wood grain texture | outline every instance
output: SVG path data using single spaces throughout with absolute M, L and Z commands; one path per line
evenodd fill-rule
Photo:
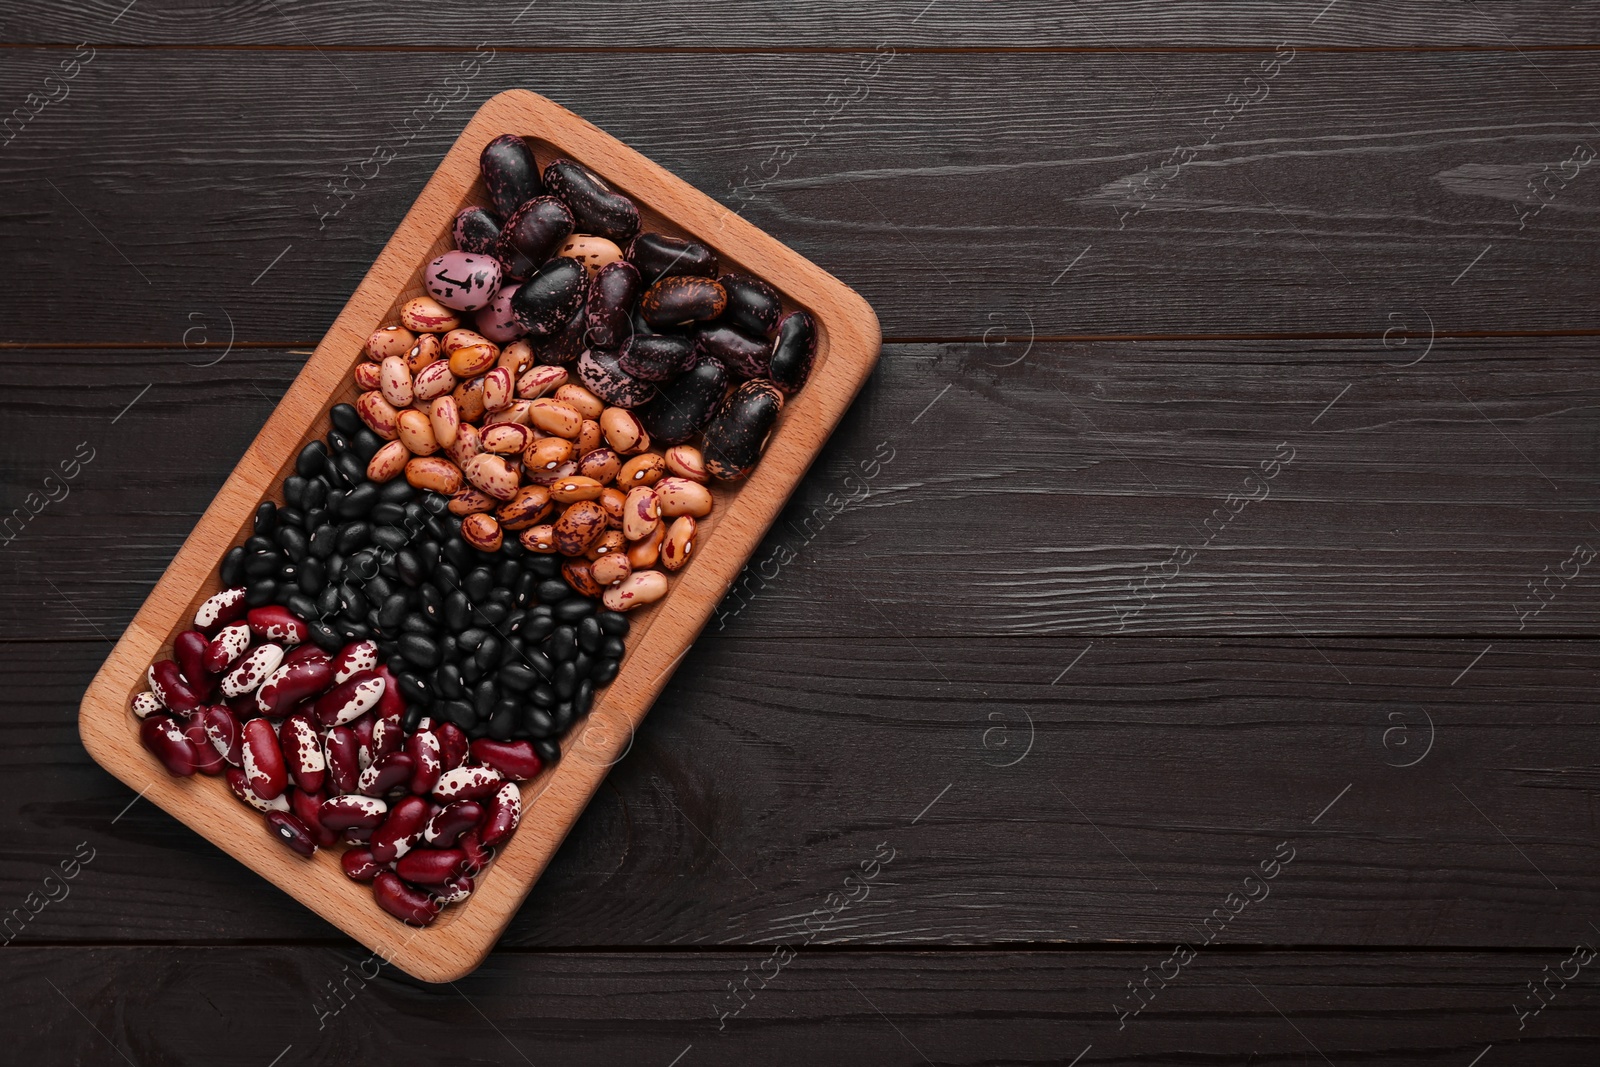
M 865 896 L 816 934 L 817 945 L 1148 942 L 1190 938 L 1284 844 L 1295 856 L 1264 898 L 1214 934 L 1219 944 L 1505 946 L 1562 944 L 1600 907 L 1600 847 L 1595 840 L 1600 642 L 1395 640 L 1207 639 L 766 641 L 703 636 L 507 931 L 503 945 L 558 947 L 761 945 L 804 936 L 806 920 L 882 847 L 895 856 Z M 0 869 L 0 900 L 20 901 L 81 840 L 97 852 L 65 907 L 48 907 L 26 926 L 21 941 L 198 941 L 336 937 L 335 932 L 144 800 L 122 814 L 144 782 L 123 789 L 94 767 L 72 741 L 70 712 L 104 645 L 12 642 L 0 646 L 0 685 L 9 696 L 0 737 L 0 807 L 14 831 Z M 197 906 L 172 907 L 172 885 Z
M 363 984 L 361 953 L 313 948 L 253 947 L 11 949 L 16 1024 L 9 1039 L 21 1062 L 120 1062 L 111 1046 L 138 1062 L 199 1062 L 257 1067 L 286 1048 L 295 1061 L 561 1063 L 728 1064 L 1068 1064 L 1081 1053 L 1081 1063 L 1374 1063 L 1462 1067 L 1492 1044 L 1493 1063 L 1541 1067 L 1590 1064 L 1600 1029 L 1600 997 L 1592 980 L 1572 982 L 1520 1031 L 1512 1007 L 1547 965 L 1562 963 L 1568 948 L 1501 954 L 1275 952 L 1202 956 L 1146 1010 L 1119 1030 L 1115 999 L 1162 954 L 1119 952 L 834 953 L 803 950 L 763 988 L 752 978 L 749 1005 L 718 1029 L 727 984 L 758 974 L 766 953 L 496 954 L 479 972 L 448 989 L 422 986 L 385 972 Z M 341 1001 L 328 991 L 348 979 Z
M 881 638 L 999 634 L 1371 634 L 1596 635 L 1600 563 L 1569 562 L 1575 548 L 1600 549 L 1600 501 L 1592 474 L 1600 462 L 1600 368 L 1590 339 L 1428 339 L 1423 332 L 1367 341 L 1006 343 L 893 346 L 711 625 L 721 632 L 760 637 L 825 634 Z M 0 598 L 17 609 L 0 615 L 0 638 L 117 636 L 305 358 L 303 351 L 202 349 L 57 349 L 13 366 L 8 402 L 17 442 L 0 457 L 0 521 L 42 488 L 44 477 L 85 441 L 97 454 L 68 489 L 0 547 Z M 1295 459 L 1268 482 L 1260 469 L 1287 444 Z M 1179 548 L 1197 553 L 1173 578 L 1170 560 Z
M 201 337 L 303 344 L 319 338 L 476 104 L 506 85 L 536 88 L 593 121 L 859 289 L 895 339 L 1036 336 L 1354 334 L 1375 338 L 1426 311 L 1438 331 L 1593 329 L 1600 183 L 1591 164 L 1563 183 L 1560 172 L 1579 144 L 1600 149 L 1589 117 L 1600 111 L 1600 55 L 1585 53 L 1301 54 L 1261 82 L 1261 53 L 1042 56 L 930 55 L 626 55 L 499 54 L 465 85 L 428 95 L 467 58 L 461 54 L 245 51 L 145 52 L 105 50 L 5 148 L 0 233 L 14 271 L 1 342 L 181 342 Z M 5 49 L 0 67 L 0 99 L 23 100 L 62 59 L 58 49 Z M 92 300 L 63 316 L 53 298 L 59 265 L 72 262 Z
M 1033 0 L 996 6 L 986 0 L 908 0 L 868 5 L 837 0 L 771 8 L 724 0 L 697 0 L 663 5 L 643 0 L 528 5 L 526 0 L 491 0 L 466 7 L 351 7 L 333 0 L 298 2 L 286 10 L 270 3 L 223 12 L 195 0 L 130 11 L 120 18 L 118 0 L 55 0 L 5 28 L 8 42 L 23 43 L 90 41 L 166 45 L 231 44 L 337 48 L 406 45 L 436 50 L 487 41 L 496 46 L 681 51 L 870 48 L 883 42 L 899 48 L 1180 48 L 1291 43 L 1337 47 L 1564 46 L 1600 42 L 1600 27 L 1584 6 L 1561 0 L 1536 0 L 1512 5 L 1423 0 L 1399 8 L 1375 0 L 1306 0 L 1215 3 L 1198 0 L 1100 0 L 1092 5 Z
M 79 713 L 79 734 L 96 762 L 285 891 L 408 973 L 433 981 L 450 981 L 470 971 L 491 948 L 749 555 L 870 373 L 879 349 L 878 325 L 868 305 L 838 281 L 583 120 L 534 93 L 508 91 L 481 107 L 204 514 L 89 686 Z M 421 266 L 449 244 L 450 225 L 459 208 L 484 199 L 477 159 L 484 143 L 507 131 L 533 138 L 540 157 L 562 156 L 586 164 L 641 205 L 641 225 L 701 238 L 717 251 L 723 265 L 762 277 L 817 320 L 817 356 L 806 388 L 786 404 L 757 469 L 737 485 L 721 485 L 717 511 L 698 532 L 695 558 L 676 575 L 669 598 L 635 614 L 623 667 L 579 729 L 563 740 L 563 760 L 523 787 L 523 829 L 504 846 L 470 898 L 424 930 L 411 931 L 378 909 L 369 889 L 345 877 L 332 850 L 301 860 L 261 832 L 259 814 L 236 801 L 220 780 L 169 779 L 139 743 L 127 702 L 146 687 L 146 668 L 190 622 L 199 603 L 218 589 L 217 567 L 224 552 L 247 535 L 256 503 L 279 487 L 303 444 L 326 433 L 328 408 L 355 395 L 349 375 L 370 332 L 392 319 L 401 303 L 422 291 L 417 279 Z

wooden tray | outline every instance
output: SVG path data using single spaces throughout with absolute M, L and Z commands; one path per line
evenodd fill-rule
M 875 365 L 881 340 L 876 316 L 860 296 L 792 250 L 589 123 L 539 95 L 517 89 L 492 97 L 474 116 L 133 620 L 88 689 L 80 707 L 79 730 L 86 749 L 108 771 L 394 965 L 424 981 L 446 982 L 471 972 L 486 956 L 604 777 L 627 750 L 638 726 Z M 486 201 L 477 166 L 484 143 L 507 131 L 529 137 L 541 165 L 560 155 L 587 165 L 640 204 L 643 228 L 694 238 L 714 248 L 725 268 L 742 269 L 765 279 L 782 293 L 787 306 L 810 310 L 818 326 L 818 356 L 808 385 L 785 406 L 764 457 L 747 482 L 714 486 L 716 509 L 701 529 L 697 551 L 661 602 L 636 612 L 619 674 L 563 742 L 564 758 L 524 788 L 524 820 L 464 904 L 446 908 L 434 926 L 413 930 L 379 910 L 369 888 L 344 877 L 334 848 L 303 860 L 268 834 L 260 815 L 235 799 L 220 778 L 174 779 L 140 745 L 128 700 L 144 688 L 147 665 L 170 654 L 172 638 L 190 626 L 196 606 L 219 588 L 218 566 L 227 549 L 247 538 L 255 507 L 264 498 L 281 500 L 280 488 L 303 444 L 328 432 L 328 409 L 357 395 L 350 374 L 371 331 L 395 318 L 399 304 L 421 292 L 420 267 L 450 246 L 450 226 L 459 208 Z

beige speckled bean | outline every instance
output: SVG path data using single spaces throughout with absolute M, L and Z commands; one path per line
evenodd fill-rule
M 599 424 L 610 447 L 620 454 L 626 455 L 636 451 L 639 444 L 646 436 L 643 426 L 639 420 L 632 412 L 622 408 L 611 407 L 605 409 L 599 416 Z
M 510 467 L 500 455 L 485 452 L 474 457 L 466 463 L 462 469 L 467 478 L 474 487 L 498 500 L 509 500 L 515 495 L 519 480 L 518 473 Z
M 430 401 L 449 393 L 455 388 L 457 382 L 447 362 L 440 361 L 429 364 L 416 374 L 413 380 L 413 391 L 416 399 Z
M 496 365 L 509 370 L 514 381 L 518 379 L 533 366 L 534 356 L 531 346 L 524 340 L 518 340 L 503 347 Z
M 557 480 L 549 489 L 551 498 L 563 504 L 584 500 L 596 500 L 605 486 L 595 479 L 580 475 L 572 475 Z
M 520 487 L 514 497 L 498 507 L 494 513 L 505 530 L 516 532 L 532 527 L 551 510 L 550 495 L 545 487 L 534 485 Z
M 658 520 L 649 535 L 631 544 L 626 552 L 631 564 L 636 571 L 653 566 L 658 562 L 660 547 L 665 537 L 666 525 Z
M 568 381 L 568 372 L 564 367 L 551 365 L 534 366 L 522 374 L 516 383 L 516 394 L 519 398 L 531 400 L 545 396 Z
M 604 485 L 614 480 L 621 467 L 621 461 L 615 452 L 608 448 L 597 448 L 584 455 L 579 464 L 579 473 L 595 480 Z
M 579 412 L 570 406 L 550 398 L 541 398 L 533 401 L 529 410 L 530 420 L 534 426 L 552 435 L 570 439 L 577 438 L 584 420 Z
M 378 363 L 363 362 L 357 365 L 353 372 L 353 379 L 359 389 L 366 391 L 380 390 L 382 378 L 381 367 Z
M 386 483 L 401 475 L 411 455 L 405 445 L 400 440 L 388 442 L 378 449 L 369 462 L 366 470 L 367 478 L 374 483 Z
M 380 364 L 380 388 L 386 400 L 397 409 L 409 407 L 414 399 L 412 377 L 405 360 L 399 356 L 388 356 Z
M 399 325 L 388 325 L 377 330 L 370 336 L 365 349 L 368 359 L 379 363 L 385 358 L 392 355 L 404 356 L 415 342 L 415 334 Z
M 604 510 L 595 501 L 583 500 L 569 505 L 554 525 L 555 542 L 559 551 L 570 556 L 582 555 L 595 540 L 604 532 L 607 524 Z
M 578 456 L 584 456 L 605 444 L 603 434 L 597 421 L 585 419 L 581 425 L 577 439 Z
M 359 417 L 375 434 L 386 440 L 393 440 L 397 437 L 396 420 L 399 412 L 377 391 L 369 391 L 361 395 L 357 400 L 355 406 Z
M 661 549 L 661 563 L 668 571 L 676 571 L 686 563 L 693 550 L 696 527 L 695 519 L 687 514 L 675 519 L 668 530 Z
M 604 402 L 598 397 L 583 386 L 569 383 L 558 387 L 553 394 L 553 399 L 566 404 L 576 410 L 584 419 L 597 419 L 605 409 Z
M 679 445 L 668 448 L 663 456 L 668 470 L 672 475 L 692 481 L 704 483 L 708 478 L 703 455 L 697 448 L 687 445 Z
M 622 531 L 629 540 L 641 540 L 653 532 L 659 523 L 660 513 L 659 501 L 654 489 L 649 486 L 638 486 L 628 491 L 623 511 Z
M 531 552 L 542 554 L 553 554 L 557 552 L 553 525 L 547 523 L 533 526 L 522 532 L 519 539 L 524 548 Z
M 477 377 L 459 381 L 452 394 L 456 401 L 463 422 L 478 423 L 483 417 L 486 411 L 483 399 L 483 377 Z
M 591 575 L 597 584 L 604 586 L 614 585 L 626 578 L 632 573 L 632 568 L 624 552 L 614 552 L 594 561 L 591 565 Z
M 562 464 L 573 460 L 575 453 L 573 442 L 561 437 L 544 437 L 530 442 L 524 450 L 523 458 L 526 469 L 530 471 L 554 471 Z
M 495 412 L 502 410 L 510 405 L 514 399 L 514 376 L 509 368 L 497 367 L 484 374 L 484 399 L 486 411 Z
M 402 326 L 417 333 L 441 333 L 458 328 L 459 320 L 455 312 L 430 297 L 420 296 L 408 301 L 401 307 L 399 318 Z
M 602 598 L 604 605 L 611 610 L 625 612 L 657 601 L 666 595 L 670 584 L 667 576 L 660 571 L 636 570 L 621 582 L 606 589 Z
M 531 402 L 524 400 L 516 400 L 502 410 L 486 413 L 481 423 L 483 427 L 499 424 L 515 424 L 523 426 L 529 426 L 529 413 Z
M 477 513 L 484 513 L 494 510 L 497 503 L 494 499 L 473 488 L 466 488 L 453 495 L 448 505 L 448 510 L 453 514 L 461 516 Z
M 484 552 L 496 552 L 501 548 L 503 541 L 503 533 L 497 520 L 489 514 L 478 513 L 469 515 L 463 519 L 460 532 L 463 540 L 474 548 Z
M 702 518 L 710 514 L 713 504 L 713 498 L 709 489 L 700 483 L 677 477 L 667 477 L 658 481 L 654 487 L 658 497 L 662 516 L 670 518 L 685 515 Z
M 591 561 L 599 559 L 607 555 L 618 554 L 625 554 L 627 543 L 621 530 L 608 528 L 590 545 L 585 554 Z
M 620 530 L 622 526 L 622 521 L 625 511 L 626 494 L 613 486 L 608 486 L 602 492 L 598 501 L 607 515 L 608 527 Z
M 652 453 L 645 453 L 636 456 L 624 464 L 617 477 L 618 486 L 627 489 L 639 485 L 652 485 L 663 477 L 666 469 L 664 460 L 659 455 Z
M 439 338 L 437 334 L 422 334 L 417 337 L 416 341 L 406 354 L 408 368 L 414 376 L 427 367 L 440 360 L 441 350 Z
M 433 399 L 429 408 L 428 415 L 433 435 L 438 444 L 447 449 L 454 444 L 460 431 L 461 423 L 459 411 L 452 395 L 442 395 Z
M 527 427 L 513 423 L 484 425 L 481 432 L 484 451 L 503 455 L 520 454 L 532 440 L 531 431 Z
M 473 344 L 457 348 L 449 354 L 448 361 L 453 373 L 459 378 L 469 378 L 481 375 L 494 366 L 499 356 L 499 350 L 491 343 L 485 341 L 479 344 Z
M 452 461 L 459 467 L 463 466 L 482 451 L 480 435 L 476 427 L 468 423 L 461 423 L 454 443 L 446 447 L 447 453 Z
M 405 472 L 408 483 L 416 488 L 427 489 L 446 495 L 453 495 L 460 490 L 462 483 L 462 471 L 448 460 L 435 456 L 414 458 L 406 464 Z
M 399 439 L 411 453 L 420 456 L 430 456 L 439 450 L 439 443 L 435 436 L 429 416 L 415 409 L 408 409 L 399 414 L 397 421 L 397 431 Z

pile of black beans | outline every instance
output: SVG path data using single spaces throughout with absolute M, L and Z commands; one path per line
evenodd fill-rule
M 629 620 L 576 591 L 560 576 L 558 556 L 530 553 L 511 537 L 494 553 L 479 552 L 459 537 L 460 519 L 447 511 L 448 497 L 414 488 L 402 479 L 377 485 L 365 478 L 366 463 L 384 442 L 363 424 L 353 407 L 341 403 L 329 412 L 333 426 L 325 441 L 308 442 L 283 486 L 284 505 L 264 501 L 256 512 L 252 536 L 226 554 L 220 572 L 224 586 L 245 585 L 249 607 L 278 603 L 308 623 L 312 641 L 333 655 L 351 640 L 372 639 L 395 676 L 407 706 L 402 726 L 411 733 L 423 717 L 452 722 L 474 739 L 530 740 L 547 765 L 559 759 L 558 738 L 591 708 L 596 690 L 616 678 Z

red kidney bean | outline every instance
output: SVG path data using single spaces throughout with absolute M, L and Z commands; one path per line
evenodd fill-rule
M 279 717 L 290 713 L 295 706 L 324 692 L 333 680 L 333 667 L 328 661 L 311 659 L 291 664 L 286 661 L 263 681 L 256 693 L 257 708 L 265 715 Z
M 238 799 L 261 812 L 280 811 L 288 811 L 290 807 L 288 800 L 281 795 L 270 799 L 261 798 L 249 786 L 245 772 L 240 767 L 228 767 L 224 776 L 230 789 Z
M 214 683 L 210 677 L 211 672 L 205 668 L 205 655 L 210 643 L 205 635 L 194 629 L 179 634 L 174 640 L 173 651 L 183 677 L 191 690 L 204 696 Z
M 286 666 L 304 662 L 314 662 L 331 663 L 331 657 L 323 650 L 314 644 L 308 642 L 294 646 L 285 653 L 281 666 Z
M 521 815 L 521 795 L 519 787 L 513 782 L 507 782 L 497 791 L 489 802 L 481 831 L 481 840 L 484 845 L 493 847 L 508 839 L 517 828 Z
M 310 793 L 320 793 L 326 780 L 326 759 L 318 736 L 309 718 L 302 713 L 286 718 L 279 728 L 278 737 L 284 759 L 298 789 Z
M 351 723 L 375 705 L 387 687 L 385 680 L 373 672 L 364 672 L 355 675 L 330 690 L 315 702 L 315 712 L 320 722 L 325 726 L 339 726 Z
M 370 883 L 385 869 L 374 860 L 370 849 L 363 847 L 352 847 L 341 855 L 341 866 L 346 876 L 357 882 Z
M 177 663 L 172 660 L 162 660 L 151 665 L 147 671 L 147 680 L 150 690 L 163 707 L 182 714 L 190 713 L 204 703 L 203 695 L 190 687 L 183 677 Z
M 309 793 L 299 789 L 290 789 L 287 794 L 292 811 L 308 829 L 319 847 L 328 847 L 338 842 L 338 835 L 322 823 L 320 815 L 320 807 L 325 798 L 319 793 Z
M 197 716 L 204 725 L 206 737 L 214 751 L 230 766 L 239 767 L 242 762 L 241 748 L 243 732 L 242 725 L 226 705 L 214 704 L 201 708 Z
M 371 741 L 371 761 L 376 763 L 391 753 L 401 751 L 406 743 L 401 718 L 398 714 L 391 716 L 379 716 L 374 718 Z
M 419 926 L 427 926 L 438 916 L 441 906 L 429 893 L 408 886 L 393 872 L 384 871 L 376 875 L 374 883 L 374 899 L 383 910 L 409 924 Z
M 473 758 L 499 772 L 508 779 L 517 780 L 531 779 L 539 773 L 543 766 L 530 741 L 499 741 L 488 738 L 481 738 L 471 742 L 470 750 Z
M 221 775 L 226 765 L 222 757 L 209 742 L 205 726 L 200 714 L 194 714 L 182 726 L 182 731 L 192 750 L 194 766 L 197 772 L 209 776 Z
M 454 802 L 443 808 L 431 818 L 424 832 L 423 839 L 430 846 L 446 848 L 455 846 L 463 834 L 477 826 L 484 816 L 485 808 L 475 801 L 463 800 Z
M 336 727 L 327 731 L 324 740 L 324 751 L 330 784 L 337 794 L 349 794 L 355 791 L 361 769 L 359 762 L 359 743 L 353 730 L 348 727 Z
M 287 608 L 277 605 L 266 605 L 248 610 L 247 622 L 253 632 L 263 640 L 286 646 L 299 644 L 306 640 L 309 632 L 306 623 L 290 612 Z
M 359 767 L 363 771 L 372 764 L 371 744 L 372 735 L 375 724 L 375 717 L 370 714 L 364 714 L 349 725 L 356 738 L 358 749 Z
M 203 662 L 204 669 L 211 673 L 219 673 L 225 670 L 249 649 L 250 642 L 250 633 L 247 623 L 233 623 L 223 627 L 208 645 Z
M 395 865 L 395 873 L 408 882 L 423 886 L 441 885 L 461 873 L 468 861 L 466 853 L 460 848 L 442 849 L 421 848 L 412 850 L 398 859 Z
M 368 639 L 346 645 L 333 660 L 334 680 L 336 684 L 342 683 L 359 673 L 374 670 L 380 661 L 376 644 Z
M 303 856 L 310 857 L 315 853 L 317 846 L 308 827 L 292 813 L 279 811 L 267 812 L 264 817 L 270 832 L 294 851 Z
M 163 710 L 161 703 L 154 693 L 148 690 L 135 695 L 130 702 L 130 709 L 140 720 Z
M 442 774 L 434 787 L 434 794 L 442 803 L 460 799 L 481 799 L 496 791 L 504 777 L 494 768 L 463 766 Z
M 475 877 L 487 867 L 493 856 L 492 848 L 484 846 L 478 830 L 471 830 L 462 835 L 456 845 L 466 854 L 467 862 L 464 869 L 467 874 Z
M 370 828 L 358 827 L 353 827 L 345 830 L 342 839 L 343 843 L 349 846 L 357 846 L 366 847 L 374 831 Z
M 330 798 L 322 803 L 319 813 L 324 826 L 336 832 L 355 828 L 374 832 L 383 822 L 388 812 L 388 806 L 383 800 L 372 797 L 352 794 Z
M 256 646 L 243 656 L 229 673 L 224 676 L 221 683 L 223 693 L 231 698 L 253 692 L 281 665 L 284 650 L 278 645 L 269 643 Z
M 465 761 L 469 748 L 469 742 L 464 732 L 453 723 L 445 722 L 436 727 L 435 731 L 439 739 L 442 771 L 447 772 L 458 768 Z
M 142 720 L 139 731 L 141 742 L 163 765 L 171 775 L 179 777 L 192 776 L 196 771 L 195 753 L 183 731 L 168 715 L 154 714 Z
M 196 612 L 194 623 L 196 629 L 208 632 L 244 617 L 248 609 L 245 587 L 240 586 L 219 591 L 200 605 Z
M 399 688 L 398 681 L 387 665 L 381 665 L 374 669 L 373 674 L 384 681 L 384 689 L 374 706 L 376 715 L 380 717 L 403 717 L 406 711 L 406 702 Z
M 424 727 L 411 735 L 406 744 L 406 753 L 411 756 L 415 767 L 410 785 L 410 791 L 421 796 L 430 793 L 442 772 L 441 746 L 437 734 L 431 729 Z
M 361 773 L 357 785 L 357 792 L 369 796 L 379 796 L 394 788 L 408 785 L 415 768 L 410 756 L 403 752 L 396 751 L 373 763 Z
M 456 876 L 438 888 L 437 895 L 441 905 L 450 905 L 459 903 L 467 899 L 476 887 L 472 877 L 463 874 Z
M 281 749 L 272 723 L 265 719 L 257 718 L 245 723 L 241 750 L 242 766 L 248 786 L 257 795 L 266 800 L 278 797 L 287 788 L 288 776 Z
M 374 860 L 380 864 L 387 865 L 404 856 L 420 842 L 433 813 L 430 803 L 418 796 L 409 796 L 394 804 L 383 824 L 374 831 L 369 846 Z

